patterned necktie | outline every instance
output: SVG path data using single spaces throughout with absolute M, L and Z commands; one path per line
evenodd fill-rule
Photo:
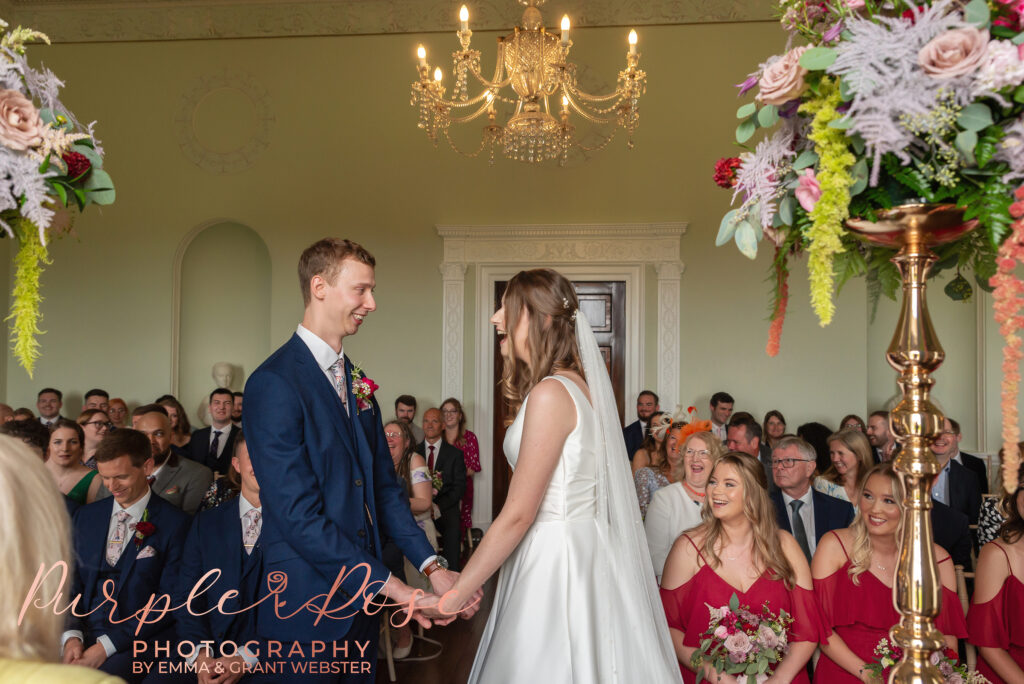
M 348 411 L 347 398 L 347 393 L 345 387 L 345 375 L 343 358 L 339 358 L 330 368 L 333 374 L 335 381 L 335 389 L 345 408 L 346 412 Z
M 213 439 L 210 446 L 209 457 L 210 455 L 211 460 L 215 460 L 218 458 L 218 454 L 219 440 L 222 432 L 216 429 L 213 433 Z
M 244 528 L 243 539 L 243 545 L 247 554 L 251 554 L 253 548 L 257 542 L 261 531 L 261 511 L 254 509 L 250 509 L 243 517 L 243 524 Z
M 434 455 L 435 445 L 429 445 L 428 467 L 431 472 L 433 472 L 435 459 Z
M 117 513 L 117 522 L 113 534 L 108 542 L 106 553 L 106 559 L 109 565 L 115 566 L 119 559 L 122 552 L 127 530 L 127 522 L 131 515 L 126 511 L 122 510 Z
M 792 510 L 792 524 L 794 536 L 804 554 L 807 558 L 809 563 L 811 559 L 811 556 L 807 534 L 800 511 L 805 502 L 798 500 L 794 500 L 789 503 Z

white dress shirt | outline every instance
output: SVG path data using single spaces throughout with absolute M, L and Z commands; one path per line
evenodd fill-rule
M 812 557 L 816 549 L 816 538 L 814 522 L 813 501 L 813 487 L 808 487 L 808 490 L 798 500 L 802 501 L 804 505 L 800 509 L 800 514 L 807 537 L 808 546 Z M 782 491 L 782 495 L 791 529 L 794 529 L 793 524 L 793 511 L 790 506 L 790 502 L 797 500 Z
M 952 459 L 950 459 L 937 477 L 931 491 L 932 498 L 946 505 L 950 505 L 949 486 L 949 474 L 951 467 Z
M 701 504 L 693 500 L 686 492 L 681 482 L 675 482 L 654 492 L 647 509 L 644 525 L 654 569 L 659 582 L 672 545 L 683 532 L 701 523 Z
M 210 440 L 209 446 L 213 445 L 214 438 L 219 432 L 220 436 L 217 445 L 217 457 L 220 458 L 224 450 L 232 429 L 236 429 L 230 421 L 228 424 L 220 428 L 211 425 Z
M 104 550 L 113 536 L 117 525 L 117 514 L 123 510 L 129 513 L 129 517 L 126 521 L 127 529 L 122 545 L 121 555 L 123 554 L 125 546 L 134 541 L 134 532 L 133 525 L 141 521 L 152 495 L 151 488 L 138 501 L 126 508 L 122 507 L 116 500 L 112 498 L 112 507 L 107 535 L 105 539 Z M 107 635 L 100 635 L 97 639 L 97 643 L 101 644 L 108 658 L 117 652 L 115 647 Z M 84 634 L 79 630 L 68 630 L 63 633 L 61 642 L 62 648 L 70 638 L 77 638 L 84 643 Z

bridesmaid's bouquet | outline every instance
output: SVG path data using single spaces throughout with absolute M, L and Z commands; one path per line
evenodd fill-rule
M 940 651 L 934 652 L 931 657 L 931 663 L 938 666 L 946 684 L 991 684 L 989 680 L 975 670 L 969 670 L 967 665 L 959 662 L 957 652 L 947 647 Z M 888 679 L 889 671 L 902 657 L 903 653 L 901 649 L 891 641 L 889 637 L 883 637 L 873 650 L 877 660 L 867 664 L 865 668 L 872 671 L 878 679 L 884 681 Z
M 788 649 L 788 630 L 793 621 L 793 617 L 783 610 L 776 615 L 771 612 L 767 604 L 762 607 L 760 614 L 755 614 L 746 606 L 740 606 L 737 594 L 733 593 L 728 605 L 716 609 L 707 603 L 711 618 L 707 630 L 702 634 L 699 648 L 694 652 L 691 661 L 697 673 L 696 682 L 700 684 L 704 676 L 703 664 L 710 663 L 717 672 L 733 675 L 743 684 L 759 683 L 766 681 Z

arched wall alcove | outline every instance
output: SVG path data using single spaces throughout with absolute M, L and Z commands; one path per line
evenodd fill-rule
M 252 228 L 230 220 L 217 220 L 197 227 L 184 238 L 175 257 L 174 300 L 174 339 L 172 345 L 172 391 L 183 404 L 193 425 L 202 424 L 207 395 L 216 386 L 210 372 L 215 363 L 228 362 L 235 368 L 231 389 L 240 390 L 249 374 L 270 354 L 270 335 L 271 260 L 266 243 Z

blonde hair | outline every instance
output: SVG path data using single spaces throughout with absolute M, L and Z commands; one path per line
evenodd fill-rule
M 782 579 L 788 588 L 792 589 L 796 582 L 795 571 L 783 551 L 780 539 L 776 510 L 768 495 L 766 475 L 759 460 L 743 452 L 731 451 L 719 457 L 713 464 L 711 477 L 721 465 L 731 465 L 736 469 L 743 484 L 743 512 L 753 528 L 753 545 L 752 562 L 757 566 L 763 566 L 776 579 Z M 711 497 L 706 497 L 701 509 L 702 523 L 696 530 L 705 534 L 701 555 L 710 560 L 713 568 L 720 567 L 722 562 L 715 548 L 725 542 L 722 522 L 712 514 L 709 501 Z
M 572 370 L 584 377 L 576 339 L 575 320 L 579 304 L 573 285 L 562 275 L 552 269 L 535 269 L 518 273 L 509 280 L 503 297 L 508 354 L 505 359 L 501 385 L 504 396 L 509 403 L 511 417 L 515 415 L 529 391 L 544 378 L 560 370 Z M 517 356 L 514 333 L 524 313 L 528 321 L 527 345 L 530 362 L 525 365 Z
M 65 616 L 56 614 L 52 608 L 38 608 L 35 603 L 45 604 L 52 600 L 60 588 L 60 572 L 52 572 L 36 591 L 33 604 L 29 606 L 20 625 L 18 621 L 24 600 L 41 569 L 49 570 L 56 562 L 65 561 L 68 565 L 68 578 L 73 571 L 72 565 L 70 521 L 61 495 L 43 462 L 21 442 L 10 437 L 0 435 L 0 556 L 4 559 L 0 567 L 0 657 L 56 662 Z
M 874 466 L 874 461 L 871 446 L 865 434 L 856 428 L 845 428 L 831 435 L 826 441 L 829 446 L 834 440 L 839 442 L 857 457 L 857 476 L 856 487 L 860 486 L 869 470 Z M 822 476 L 826 480 L 842 485 L 842 479 L 833 462 Z
M 850 526 L 853 537 L 850 552 L 850 565 L 848 573 L 854 584 L 860 586 L 859 576 L 870 569 L 872 549 L 870 537 L 865 519 L 866 514 L 861 506 L 859 512 Z M 867 482 L 870 477 L 877 474 L 888 477 L 892 483 L 891 493 L 896 500 L 901 515 L 895 534 L 897 540 L 901 539 L 903 526 L 903 502 L 905 493 L 902 481 L 894 470 L 891 462 L 885 462 L 877 465 L 868 470 L 862 478 L 859 486 L 856 501 L 859 506 Z
M 712 465 L 712 471 L 717 461 L 724 453 L 724 449 L 720 440 L 710 432 L 703 431 L 693 433 L 687 436 L 683 442 L 679 447 L 679 450 L 682 455 L 678 462 L 674 475 L 676 482 L 683 482 L 685 479 L 685 451 L 690 441 L 696 438 L 702 440 L 707 447 Z

